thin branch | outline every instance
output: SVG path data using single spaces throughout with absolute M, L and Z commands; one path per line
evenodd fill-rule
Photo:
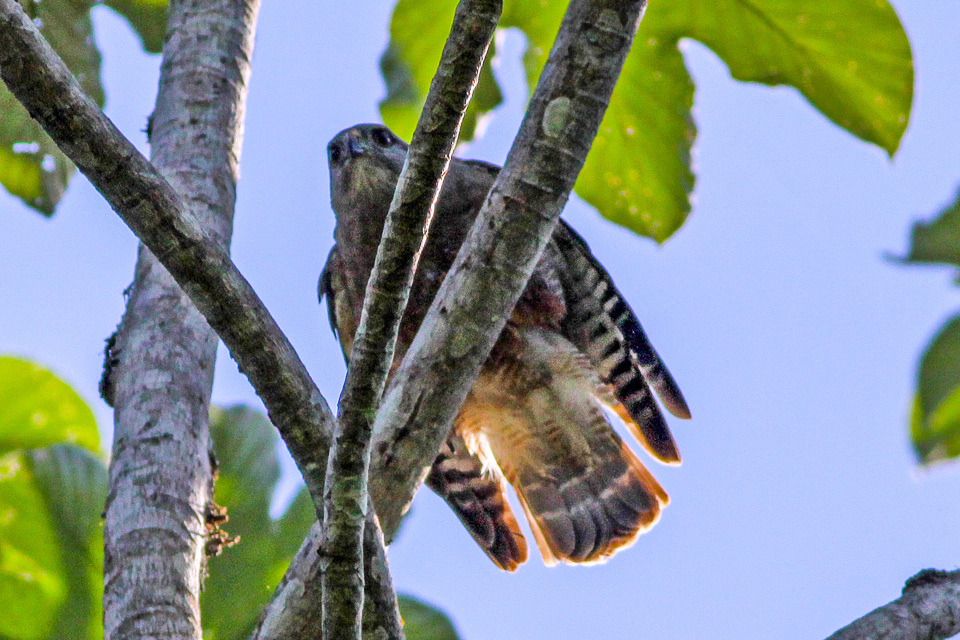
M 105 554 L 104 627 L 106 639 L 157 637 L 201 638 L 200 591 L 205 555 L 206 517 L 213 495 L 208 418 L 218 337 L 147 248 L 141 247 L 134 281 L 120 328 L 111 343 L 103 387 L 116 412 L 104 535 Z M 171 2 L 158 97 L 151 128 L 152 163 L 184 194 L 198 218 L 223 249 L 229 246 L 242 140 L 242 126 L 259 0 L 222 0 L 200 10 L 187 0 Z
M 75 164 L 168 271 L 221 338 L 262 400 L 301 472 L 320 515 L 322 511 L 322 491 L 333 418 L 326 403 L 293 348 L 253 290 L 229 258 L 169 184 L 84 93 L 73 76 L 26 15 L 17 0 L 0 0 L 0 78 Z M 364 533 L 376 545 L 378 526 L 371 513 Z M 396 608 L 378 613 L 386 619 L 398 617 Z M 398 622 L 384 627 L 398 628 Z
M 390 541 L 416 490 L 439 449 L 457 412 L 536 264 L 579 173 L 599 126 L 645 7 L 645 2 L 572 0 L 514 146 L 472 230 L 442 286 L 383 401 L 375 423 L 370 490 L 386 538 Z M 319 590 L 310 555 L 299 553 L 286 574 L 300 588 L 296 594 L 288 592 L 268 605 L 269 615 L 282 619 L 297 598 L 311 599 Z M 316 543 L 314 530 L 304 544 L 304 549 Z
M 461 0 L 406 158 L 387 217 L 377 255 L 367 288 L 360 322 L 353 344 L 348 374 L 339 407 L 338 428 L 331 449 L 326 481 L 323 557 L 323 635 L 329 639 L 360 638 L 363 595 L 363 514 L 368 502 L 367 486 L 373 419 L 393 361 L 397 335 L 436 202 L 456 144 L 463 119 L 501 12 L 501 0 Z
M 826 640 L 941 640 L 960 634 L 960 570 L 951 571 L 925 570 L 906 581 L 901 597 L 873 611 L 833 634 Z

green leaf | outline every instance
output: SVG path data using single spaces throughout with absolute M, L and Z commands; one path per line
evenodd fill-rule
M 0 357 L 0 602 L 4 602 L 4 615 L 0 615 L 0 638 L 68 638 L 80 640 L 102 637 L 102 533 L 100 521 L 106 495 L 106 468 L 98 458 L 99 438 L 92 412 L 72 388 L 49 371 L 33 363 L 10 357 Z
M 445 1 L 423 2 L 419 0 L 400 0 L 395 7 L 390 26 L 391 40 L 381 59 L 381 70 L 387 86 L 387 96 L 380 104 L 381 115 L 385 124 L 403 139 L 410 140 L 414 130 L 428 90 L 439 63 L 443 47 L 452 25 L 456 3 Z M 460 142 L 470 141 L 477 133 L 483 116 L 502 103 L 502 95 L 489 66 L 496 54 L 495 44 L 491 43 L 471 102 L 464 117 L 460 133 Z
M 733 77 L 739 80 L 795 87 L 815 107 L 835 123 L 861 139 L 879 146 L 893 155 L 908 124 L 913 92 L 913 64 L 909 41 L 893 7 L 885 0 L 823 0 L 791 3 L 780 0 L 728 0 L 724 2 L 708 2 L 704 0 L 664 0 L 650 10 L 641 26 L 641 34 L 676 40 L 685 37 L 696 39 L 712 49 L 728 66 Z
M 923 464 L 960 456 L 960 316 L 956 316 L 943 327 L 922 356 L 918 374 L 918 392 L 911 418 L 911 431 L 914 447 Z
M 958 190 L 957 199 L 950 205 L 946 206 L 931 222 L 918 222 L 914 224 L 911 236 L 911 244 L 908 256 L 903 260 L 907 262 L 920 263 L 940 263 L 960 267 L 960 190 Z
M 437 609 L 409 595 L 399 595 L 398 600 L 401 614 L 404 624 L 404 631 L 407 640 L 458 640 L 459 638 L 453 625 L 446 615 Z
M 94 452 L 99 452 L 99 437 L 94 416 L 90 408 L 69 385 L 41 366 L 14 357 L 0 357 L 0 454 L 18 449 L 36 448 L 62 442 L 75 443 Z
M 838 125 L 893 154 L 907 126 L 912 101 L 913 71 L 909 42 L 892 7 L 884 0 L 820 0 L 789 4 L 778 0 L 659 0 L 647 12 L 597 138 L 574 190 L 610 220 L 663 243 L 679 227 L 689 212 L 694 179 L 691 169 L 691 149 L 696 133 L 691 114 L 693 86 L 677 45 L 682 38 L 694 38 L 712 49 L 726 62 L 734 79 L 795 87 L 810 103 Z M 395 10 L 391 30 L 390 67 L 384 71 L 392 94 L 407 95 L 403 119 L 381 105 L 385 123 L 404 132 L 411 131 L 443 43 L 455 3 L 451 0 L 400 0 Z M 534 87 L 556 34 L 567 3 L 560 0 L 506 0 L 500 27 L 517 27 L 528 37 L 528 48 L 524 57 L 529 87 Z
M 107 472 L 103 462 L 86 451 L 73 445 L 54 445 L 25 453 L 37 485 L 51 515 L 60 546 L 63 574 L 67 587 L 66 599 L 58 612 L 51 638 L 71 638 L 76 640 L 102 638 L 103 546 L 101 519 L 105 503 L 107 488 Z
M 0 157 L 0 184 L 31 207 L 50 217 L 64 193 L 75 168 L 5 86 L 0 82 Z M 82 0 L 23 0 L 25 10 L 39 27 L 41 32 L 76 76 L 86 93 L 101 107 L 104 103 L 104 96 L 100 81 L 100 55 L 94 43 L 89 3 Z
M 678 49 L 657 39 L 636 42 L 628 58 L 593 146 L 575 186 L 575 192 L 609 220 L 663 243 L 682 225 L 690 208 L 690 198 L 695 180 L 691 167 L 692 146 L 696 136 L 696 128 L 691 115 L 694 87 Z
M 114 10 L 128 21 L 141 40 L 144 50 L 150 53 L 161 53 L 166 32 L 168 0 L 105 0 L 104 4 Z
M 262 607 L 267 603 L 314 520 L 313 506 L 305 492 L 301 492 L 278 522 L 270 518 L 269 507 L 280 474 L 276 431 L 264 414 L 243 406 L 211 410 L 211 436 L 219 466 L 215 492 L 215 502 L 226 508 L 229 519 L 223 526 L 230 536 L 239 536 L 238 544 L 224 549 L 222 555 L 209 559 L 209 575 L 201 601 L 205 638 L 220 640 L 246 639 L 256 623 Z
M 0 600 L 3 604 L 4 613 L 0 618 L 0 637 L 27 640 L 47 638 L 56 623 L 56 614 L 69 591 L 61 556 L 61 547 L 50 511 L 31 471 L 27 456 L 20 451 L 0 455 Z
M 91 640 L 102 637 L 103 546 L 100 519 L 104 506 L 107 485 L 106 470 L 102 462 L 90 453 L 74 445 L 55 445 L 39 449 L 8 453 L 0 458 L 0 598 L 4 605 L 4 616 L 0 616 L 0 637 L 24 639 L 70 638 L 74 640 Z

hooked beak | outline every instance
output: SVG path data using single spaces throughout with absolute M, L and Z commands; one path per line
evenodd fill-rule
M 351 158 L 359 157 L 363 153 L 363 149 L 358 139 L 353 135 L 349 135 L 346 141 L 346 145 L 348 156 Z

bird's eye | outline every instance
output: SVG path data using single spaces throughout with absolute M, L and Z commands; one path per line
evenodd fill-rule
M 329 151 L 329 156 L 331 163 L 337 164 L 340 160 L 343 154 L 343 148 L 338 144 L 331 144 Z
M 382 147 L 390 147 L 393 143 L 393 136 L 391 132 L 385 128 L 376 128 L 371 131 L 371 138 L 376 144 Z

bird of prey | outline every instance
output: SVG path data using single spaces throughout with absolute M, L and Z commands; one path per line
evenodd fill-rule
M 602 407 L 611 409 L 652 456 L 665 463 L 679 463 L 680 455 L 650 389 L 655 391 L 669 412 L 686 419 L 690 413 L 677 385 L 650 344 L 636 317 L 582 238 L 561 219 L 537 267 L 457 417 L 425 483 L 447 501 L 482 548 L 498 567 L 512 572 L 527 559 L 527 545 L 506 497 L 506 483 L 513 485 L 545 562 L 579 564 L 603 562 L 656 522 L 668 495 L 613 429 Z M 365 289 L 408 146 L 383 125 L 361 124 L 339 132 L 328 145 L 332 206 L 336 216 L 335 243 L 320 279 L 319 294 L 327 299 L 330 322 L 348 361 L 360 317 Z M 453 159 L 443 185 L 398 335 L 395 364 L 402 359 L 498 173 L 500 167 L 480 161 Z

